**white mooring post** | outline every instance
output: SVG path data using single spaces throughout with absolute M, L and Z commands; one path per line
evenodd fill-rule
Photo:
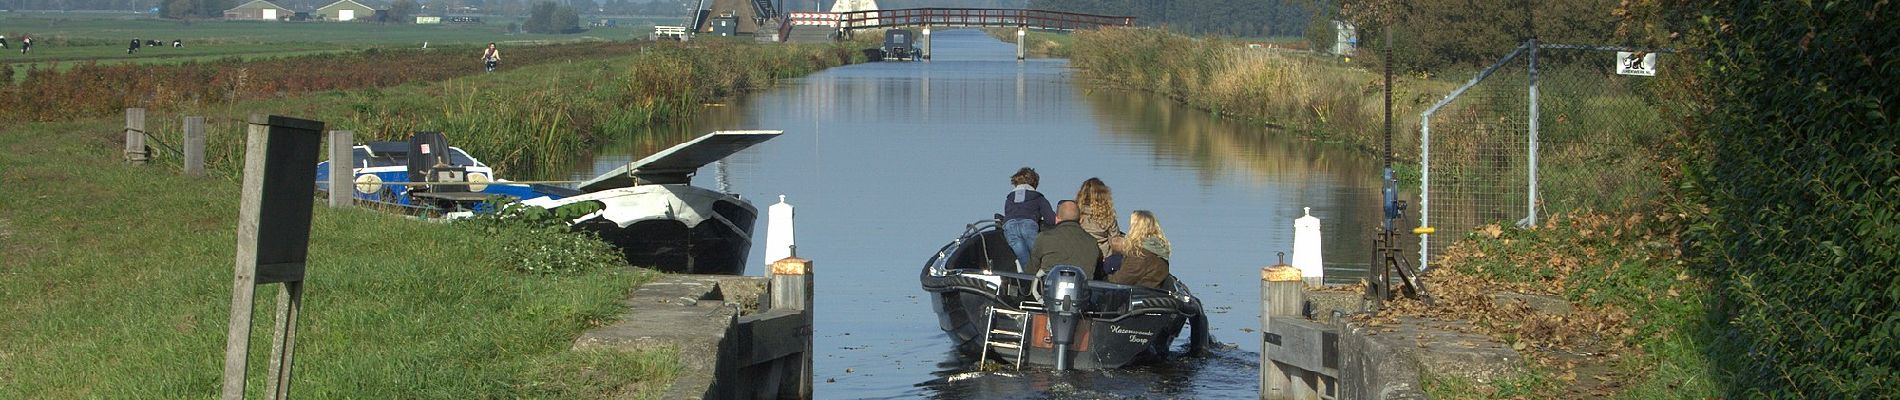
M 1019 27 L 1016 33 L 1016 40 L 1017 48 L 1016 57 L 1019 62 L 1025 59 L 1025 44 L 1024 44 L 1026 33 L 1025 27 Z
M 767 263 L 775 263 L 780 260 L 793 256 L 792 248 L 795 244 L 794 219 L 794 206 L 785 202 L 785 196 L 780 194 L 778 203 L 768 207 L 768 226 L 766 240 L 765 259 Z
M 183 173 L 188 176 L 201 177 L 205 175 L 205 154 L 206 141 L 204 127 L 204 118 L 197 116 L 186 116 L 183 121 Z
M 1310 214 L 1310 207 L 1303 207 L 1303 217 L 1297 218 L 1294 223 L 1295 236 L 1292 266 L 1302 271 L 1302 277 L 1308 287 L 1320 287 L 1324 285 L 1324 277 L 1321 238 L 1321 221 Z
M 929 25 L 925 25 L 922 30 L 922 44 L 921 49 L 922 51 L 920 56 L 925 60 L 929 60 L 931 55 L 931 29 Z

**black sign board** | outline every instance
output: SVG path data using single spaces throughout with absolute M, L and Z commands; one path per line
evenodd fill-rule
M 315 189 L 310 179 L 315 175 L 324 123 L 280 116 L 252 116 L 251 124 L 268 126 L 265 141 L 261 197 L 257 207 L 258 223 L 256 238 L 256 284 L 302 281 L 304 276 Z

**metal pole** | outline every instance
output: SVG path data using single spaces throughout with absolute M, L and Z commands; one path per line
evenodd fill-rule
M 1391 55 L 1392 40 L 1391 25 L 1382 27 L 1384 38 L 1382 49 L 1384 84 L 1384 132 L 1385 136 L 1384 151 L 1384 168 L 1391 169 L 1393 157 L 1392 146 L 1392 67 L 1393 59 Z
M 1429 192 L 1430 169 L 1430 119 L 1432 112 L 1422 113 L 1420 119 L 1420 145 L 1421 149 L 1420 170 L 1420 227 L 1431 227 L 1429 216 L 1431 208 Z M 1419 264 L 1421 273 L 1427 269 L 1427 261 L 1429 257 L 1429 238 L 1431 234 L 1420 234 Z
M 1538 150 L 1539 109 L 1538 76 L 1537 64 L 1538 54 L 1537 39 L 1533 36 L 1530 40 L 1530 50 L 1528 62 L 1528 75 L 1529 79 L 1528 88 L 1529 107 L 1528 126 L 1528 177 L 1527 200 L 1527 216 L 1521 226 L 1526 227 L 1535 227 L 1537 222 Z

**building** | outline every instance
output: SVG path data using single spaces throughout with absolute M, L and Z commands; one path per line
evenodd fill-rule
M 253 0 L 224 11 L 224 20 L 249 20 L 276 21 L 287 18 L 293 14 L 291 10 L 265 0 Z
M 375 9 L 353 0 L 339 0 L 328 5 L 318 8 L 319 19 L 327 21 L 355 21 L 370 18 L 375 14 Z

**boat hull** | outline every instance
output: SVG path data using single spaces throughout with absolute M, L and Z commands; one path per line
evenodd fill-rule
M 1019 353 L 1024 366 L 1055 366 L 1057 352 L 1050 334 L 1049 317 L 1035 307 L 1033 275 L 1018 272 L 1012 251 L 1006 246 L 995 246 L 1002 238 L 992 230 L 968 233 L 943 249 L 927 263 L 919 278 L 924 289 L 930 293 L 933 310 L 938 314 L 940 326 L 961 354 L 973 358 L 984 357 L 1011 365 L 1017 362 Z M 1085 291 L 1086 307 L 1069 348 L 1067 364 L 1076 369 L 1108 369 L 1173 357 L 1170 346 L 1189 324 L 1199 324 L 1187 353 L 1196 353 L 1207 341 L 1199 301 L 1176 279 L 1169 279 L 1170 291 L 1090 280 Z M 996 347 L 984 348 L 985 339 L 1011 339 L 1008 335 L 991 336 L 995 330 L 1025 333 L 1023 348 Z M 1020 318 L 990 317 L 990 310 L 1028 311 L 1029 315 Z
M 588 201 L 598 202 L 603 206 L 600 211 L 582 216 L 571 222 L 575 230 L 595 233 L 603 240 L 616 246 L 630 265 L 677 273 L 738 275 L 743 273 L 758 210 L 748 202 L 736 196 L 689 185 L 643 185 L 606 190 L 558 199 L 531 199 L 522 204 L 551 208 Z

